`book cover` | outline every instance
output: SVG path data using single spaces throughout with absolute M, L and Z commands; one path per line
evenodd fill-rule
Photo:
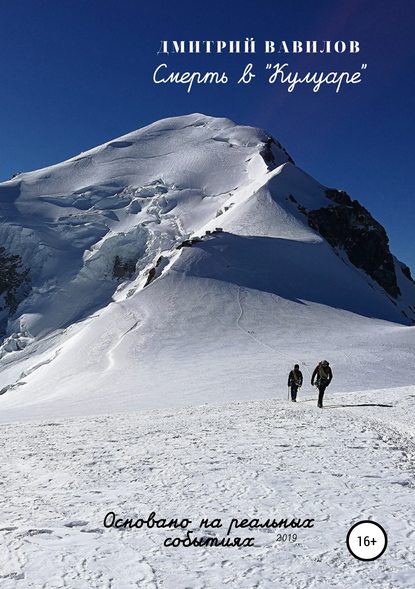
M 0 586 L 5 589 L 272 589 L 350 588 L 409 589 L 414 586 L 414 476 L 415 322 L 413 170 L 414 10 L 410 1 L 329 0 L 253 3 L 245 0 L 207 3 L 73 0 L 1 2 L 0 69 L 0 430 L 2 454 L 0 537 Z

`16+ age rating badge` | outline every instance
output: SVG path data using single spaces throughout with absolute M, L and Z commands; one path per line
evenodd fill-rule
M 381 525 L 371 520 L 366 520 L 355 523 L 350 529 L 347 535 L 346 543 L 350 553 L 356 558 L 363 561 L 370 561 L 375 560 L 383 554 L 387 546 L 387 534 Z

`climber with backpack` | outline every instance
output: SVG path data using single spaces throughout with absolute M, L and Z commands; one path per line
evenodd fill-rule
M 302 386 L 303 380 L 303 375 L 299 369 L 299 365 L 295 363 L 294 369 L 290 371 L 288 378 L 288 386 L 291 390 L 291 401 L 296 402 L 297 393 L 299 388 Z
M 316 367 L 313 372 L 311 380 L 312 387 L 315 384 L 319 391 L 318 401 L 317 406 L 322 409 L 323 405 L 323 399 L 326 388 L 328 387 L 332 380 L 333 376 L 328 360 L 322 360 Z

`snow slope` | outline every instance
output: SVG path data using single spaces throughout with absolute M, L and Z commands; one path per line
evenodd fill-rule
M 394 300 L 363 271 L 352 265 L 344 251 L 335 250 L 309 224 L 303 212 L 333 205 L 324 187 L 297 167 L 285 150 L 262 131 L 200 114 L 163 120 L 57 165 L 19 176 L 0 185 L 0 244 L 10 254 L 19 254 L 31 275 L 31 290 L 8 319 L 0 352 L 0 427 L 2 471 L 0 501 L 0 580 L 4 589 L 129 589 L 168 589 L 267 588 L 308 589 L 350 588 L 409 589 L 413 587 L 414 523 L 412 504 L 415 447 L 412 418 L 415 397 L 414 286 L 398 259 L 395 264 L 401 296 Z M 222 537 L 227 529 L 201 530 L 200 518 L 222 518 L 225 526 L 233 518 L 314 518 L 314 529 L 298 529 L 295 543 L 280 542 L 277 529 L 243 530 L 230 536 L 255 537 L 255 546 L 239 548 L 163 547 L 168 530 L 105 529 L 103 521 L 109 510 L 122 517 L 190 517 L 193 536 Z M 375 519 L 387 530 L 390 545 L 380 559 L 369 564 L 353 559 L 344 544 L 348 529 L 360 519 Z M 315 363 L 324 357 L 330 361 L 335 377 L 327 392 L 323 411 L 316 408 L 316 395 L 309 382 Z M 306 378 L 297 405 L 285 401 L 287 372 L 298 361 Z M 125 264 L 134 271 L 118 279 L 114 276 Z
M 2 589 L 64 588 L 79 589 L 181 589 L 258 588 L 315 589 L 350 588 L 409 589 L 413 588 L 415 551 L 413 502 L 415 449 L 411 416 L 414 410 L 415 387 L 330 396 L 322 413 L 315 405 L 315 398 L 301 396 L 297 405 L 271 400 L 204 405 L 177 410 L 162 410 L 6 425 L 0 428 L 2 472 L 0 535 L 2 541 L 0 576 Z M 233 529 L 229 537 L 255 538 L 253 547 L 164 547 L 163 542 L 170 537 L 186 538 L 185 531 L 162 529 L 128 529 L 104 528 L 105 515 L 113 510 L 119 518 L 147 519 L 153 510 L 158 518 L 190 518 L 191 537 L 225 538 L 230 519 L 315 519 L 313 529 L 284 530 L 298 535 L 295 542 L 278 541 L 279 529 Z M 356 560 L 348 553 L 345 542 L 347 531 L 356 521 L 373 518 L 385 528 L 390 543 L 381 559 L 370 563 Z M 201 518 L 222 518 L 223 528 L 207 529 L 200 528 Z
M 332 204 L 322 185 L 295 166 L 287 152 L 264 132 L 200 114 L 162 120 L 55 166 L 24 174 L 0 185 L 0 241 L 9 253 L 18 253 L 31 273 L 32 290 L 8 321 L 6 338 L 0 351 L 0 417 L 3 421 L 184 405 L 204 402 L 284 396 L 287 371 L 294 362 L 300 362 L 308 380 L 317 360 L 327 356 L 335 371 L 334 392 L 413 385 L 414 327 L 409 326 L 415 287 L 395 262 L 403 296 L 395 301 L 370 277 L 350 263 L 344 253 L 334 250 L 310 225 L 299 207 L 314 209 Z M 134 264 L 135 272 L 120 282 L 113 277 L 115 257 Z M 200 237 L 191 247 L 179 247 L 184 241 Z

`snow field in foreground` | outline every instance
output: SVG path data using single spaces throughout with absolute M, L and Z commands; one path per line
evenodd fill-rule
M 279 400 L 259 400 L 197 406 L 174 410 L 160 410 L 2 425 L 2 486 L 0 575 L 3 589 L 62 588 L 82 589 L 171 588 L 272 588 L 279 586 L 298 589 L 344 587 L 359 589 L 376 586 L 382 589 L 413 588 L 415 518 L 412 510 L 415 446 L 409 414 L 414 407 L 415 387 L 334 396 L 327 399 L 324 411 L 317 410 L 315 397 L 300 397 L 297 405 Z M 255 537 L 254 548 L 165 548 L 162 543 L 168 537 L 186 534 L 159 529 L 104 529 L 103 519 L 110 510 L 122 517 L 145 518 L 153 511 L 160 517 L 191 518 L 194 536 L 224 536 L 231 518 L 314 518 L 315 526 L 311 529 L 285 530 L 298 534 L 297 543 L 277 541 L 278 529 L 232 531 L 231 536 Z M 351 524 L 363 519 L 375 519 L 386 529 L 390 541 L 387 550 L 378 561 L 366 563 L 354 559 L 348 552 L 344 541 Z M 222 518 L 224 528 L 217 530 L 199 530 L 199 522 L 202 517 Z

